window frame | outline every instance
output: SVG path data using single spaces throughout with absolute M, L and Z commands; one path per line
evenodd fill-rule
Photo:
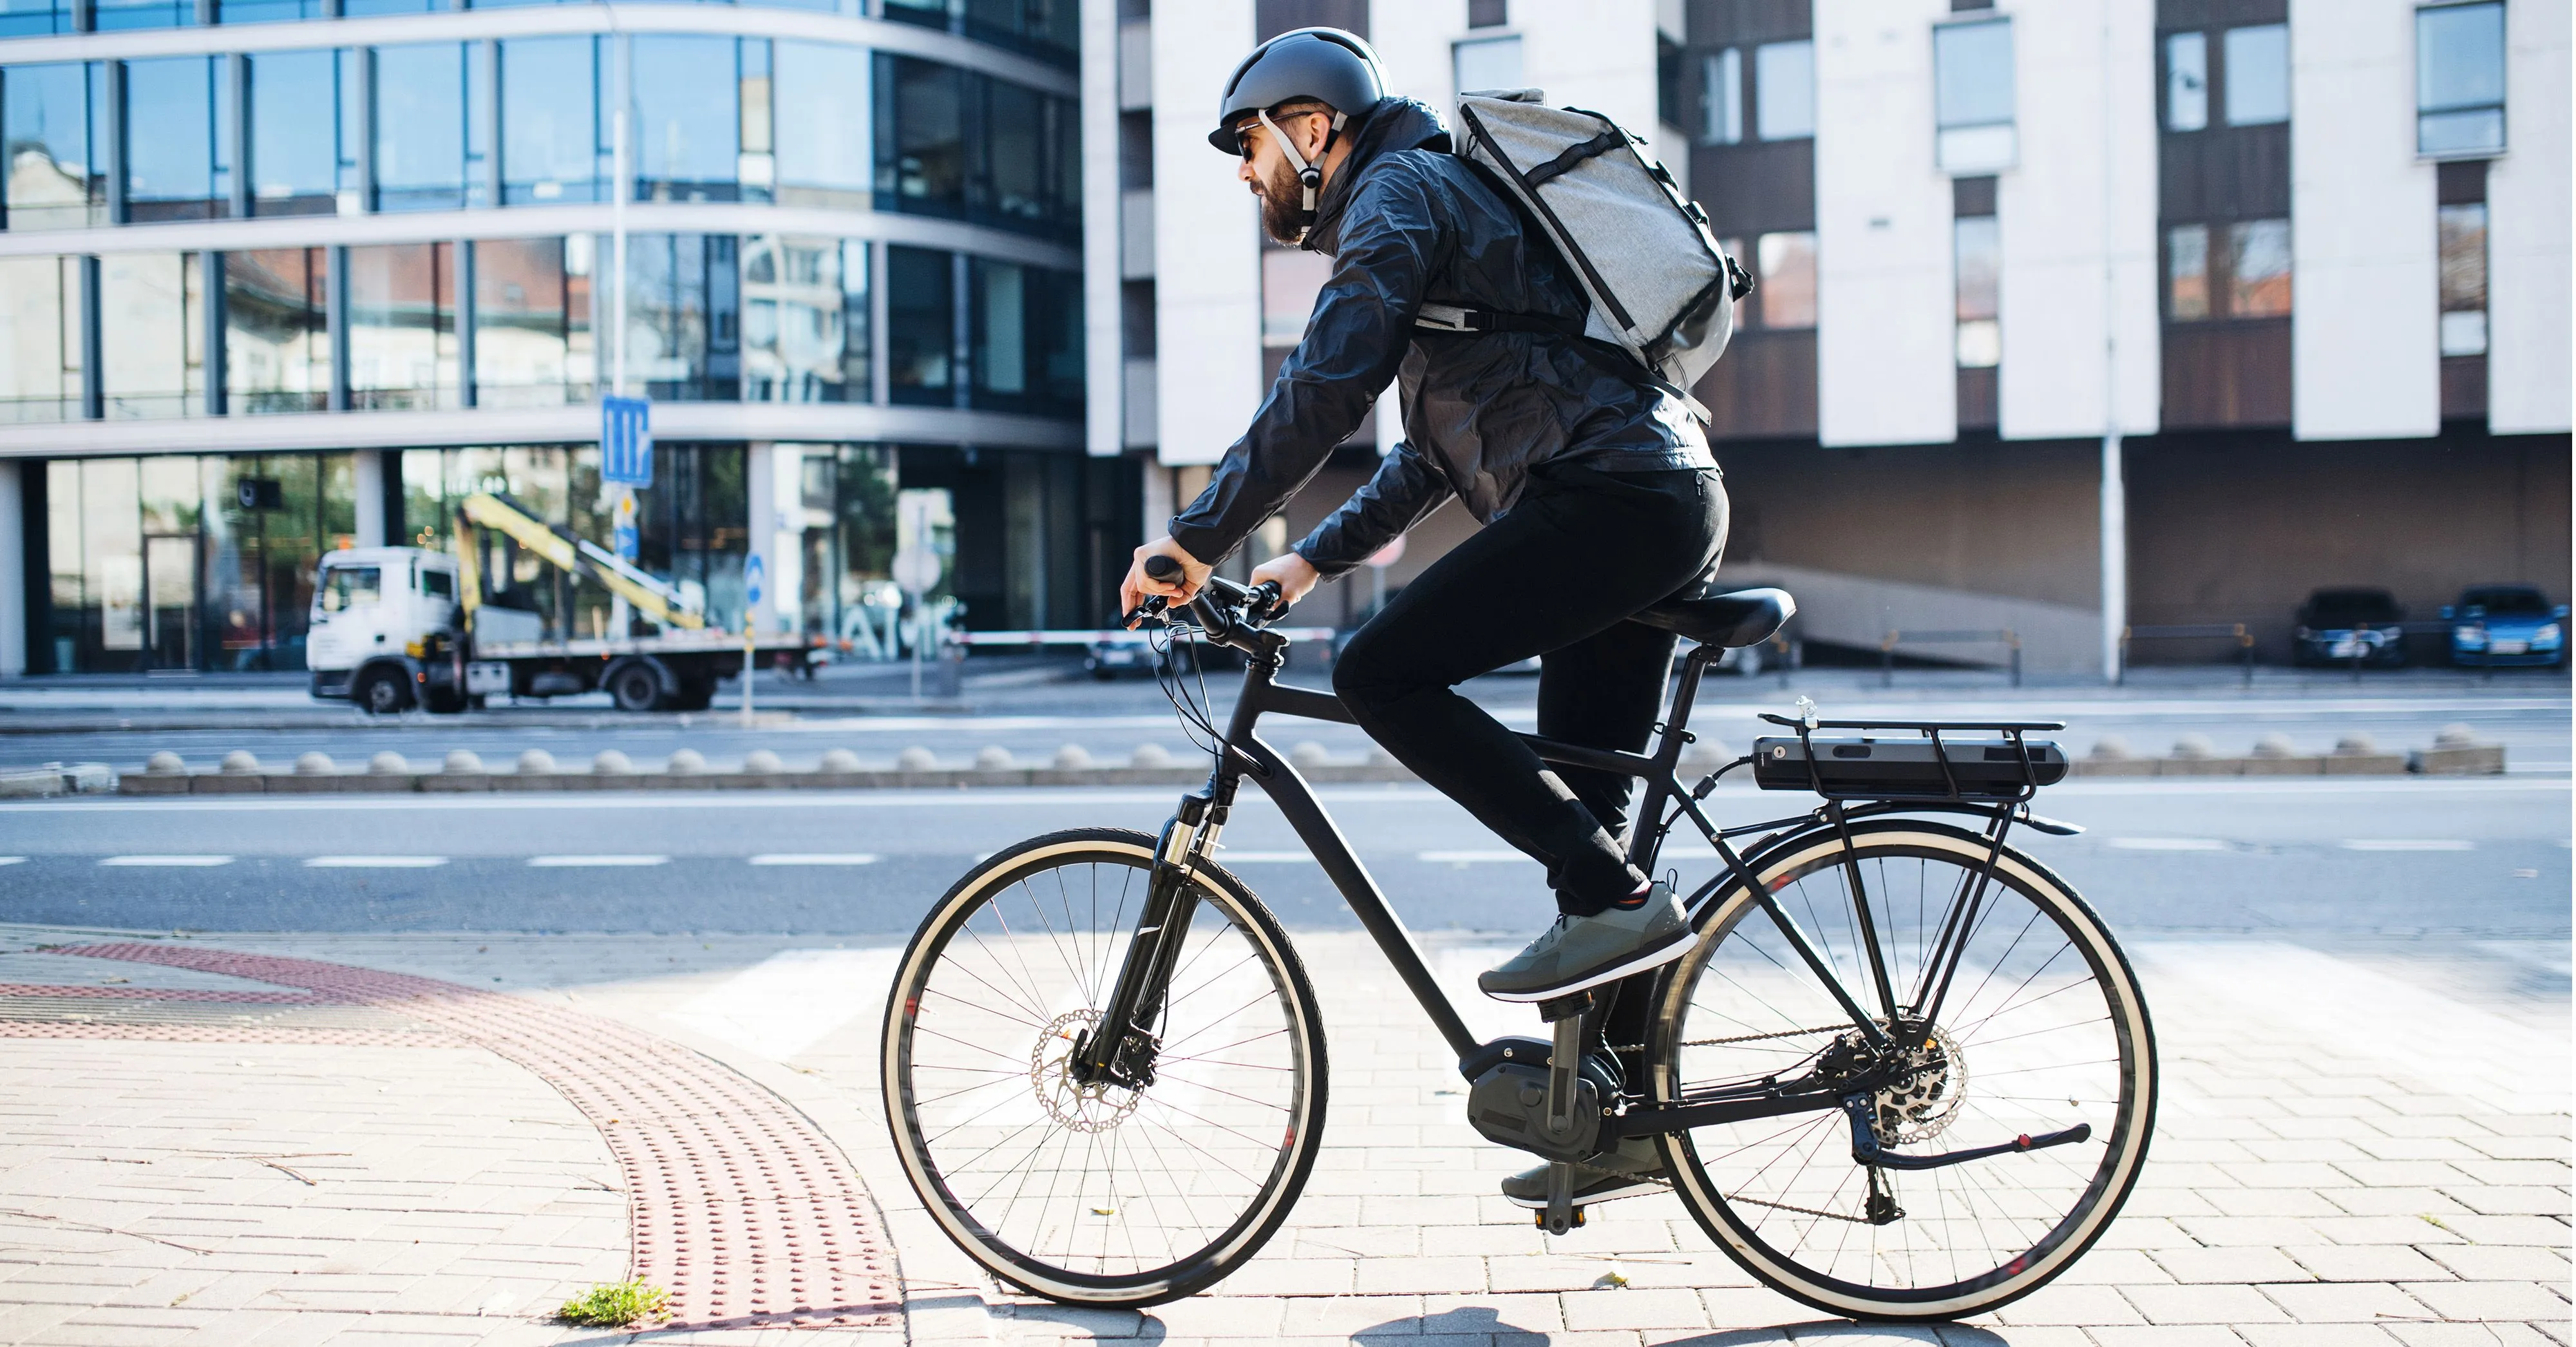
M 2010 170 L 2018 166 L 2018 46 L 2013 33 L 2013 17 L 1985 11 L 1972 20 L 1939 22 L 1932 26 L 1934 162 L 1940 172 L 1954 176 L 1981 176 Z M 2010 76 L 2001 83 L 2009 98 L 2009 108 L 2002 118 L 1951 121 L 1943 108 L 1943 48 L 1950 34 L 2000 28 L 2005 34 Z
M 2414 10 L 2416 158 L 2429 161 L 2495 158 L 2507 154 L 2512 146 L 2509 107 L 2511 95 L 2510 58 L 2511 45 L 2510 13 L 2504 0 L 2441 0 L 2417 5 Z M 2427 65 L 2426 20 L 2437 13 L 2491 8 L 2498 18 L 2495 70 L 2497 90 L 2494 102 L 2427 105 Z M 2439 150 L 2426 148 L 2425 132 L 2428 119 L 2452 118 L 2489 111 L 2494 114 L 2496 133 L 2493 145 Z

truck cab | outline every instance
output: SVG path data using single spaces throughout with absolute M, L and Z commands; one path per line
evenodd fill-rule
M 351 700 L 372 714 L 392 714 L 420 704 L 425 687 L 422 660 L 432 635 L 453 631 L 457 622 L 458 567 L 448 553 L 405 547 L 336 549 L 321 558 L 309 620 L 307 655 L 314 697 Z

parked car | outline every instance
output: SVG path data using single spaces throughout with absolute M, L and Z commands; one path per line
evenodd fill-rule
M 2565 626 L 2571 609 L 2566 605 L 2551 606 L 2537 588 L 2519 585 L 2484 585 L 2465 588 L 2456 604 L 2442 608 L 2442 617 L 2452 623 L 2449 646 L 2452 663 L 2465 666 L 2561 666 L 2566 659 Z
M 2403 612 L 2389 592 L 2382 589 L 2340 588 L 2315 590 L 2297 612 L 2293 648 L 2295 664 L 2361 663 L 2381 667 L 2396 667 L 2404 665 Z

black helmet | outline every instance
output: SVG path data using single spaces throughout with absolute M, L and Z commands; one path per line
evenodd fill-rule
M 1260 45 L 1240 63 L 1224 85 L 1217 128 L 1208 135 L 1211 145 L 1230 156 L 1238 153 L 1235 125 L 1244 118 L 1295 100 L 1310 99 L 1330 105 L 1339 115 L 1334 121 L 1337 132 L 1349 118 L 1363 118 L 1386 96 L 1383 69 L 1375 52 L 1362 37 L 1332 27 L 1309 27 L 1289 31 Z

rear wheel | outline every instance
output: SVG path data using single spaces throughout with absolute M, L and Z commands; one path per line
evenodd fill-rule
M 1155 842 L 1139 832 L 1085 829 L 1042 836 L 992 856 L 961 880 L 930 912 L 899 965 L 884 1029 L 885 1094 L 893 1140 L 914 1188 L 949 1237 L 998 1277 L 1040 1296 L 1071 1304 L 1141 1306 L 1176 1299 L 1211 1285 L 1254 1255 L 1284 1220 L 1316 1157 L 1326 1095 L 1323 1029 L 1306 973 L 1272 917 L 1236 878 L 1212 866 L 1198 870 L 1187 895 L 1195 901 L 1155 1033 L 1159 1044 L 1143 1086 L 1081 1080 L 1069 1068 L 1076 1045 L 1094 1030 L 1119 978 L 1146 896 Z
M 1877 1144 L 1900 1156 L 1935 1155 L 2089 1126 L 2086 1140 L 1924 1170 L 1860 1164 L 1854 1157 L 1854 1119 L 1840 1108 L 1703 1127 L 1661 1138 L 1677 1191 L 1706 1231 L 1760 1281 L 1830 1313 L 1872 1318 L 1947 1319 L 1988 1311 L 2046 1285 L 2100 1237 L 2137 1179 L 2152 1128 L 2157 1078 L 2151 1029 L 2135 979 L 2108 932 L 2080 898 L 2037 861 L 2007 847 L 1984 893 L 1926 1040 L 1905 1057 L 1911 1072 L 1863 1096 Z M 1659 1102 L 1832 1069 L 1862 1054 L 1863 1035 L 1752 894 L 1734 884 L 1701 911 L 1702 938 L 1667 978 L 1649 1048 Z M 1900 1015 L 1918 1025 L 1945 919 L 1973 891 L 1992 844 L 1975 833 L 1932 822 L 1892 820 L 1853 825 L 1855 867 L 1830 829 L 1795 837 L 1755 859 L 1756 878 L 1864 1008 L 1881 1009 L 1850 885 L 1856 868 Z
M 629 712 L 641 712 L 660 709 L 665 700 L 660 676 L 651 666 L 640 661 L 631 661 L 620 666 L 608 676 L 607 687 L 617 708 Z

